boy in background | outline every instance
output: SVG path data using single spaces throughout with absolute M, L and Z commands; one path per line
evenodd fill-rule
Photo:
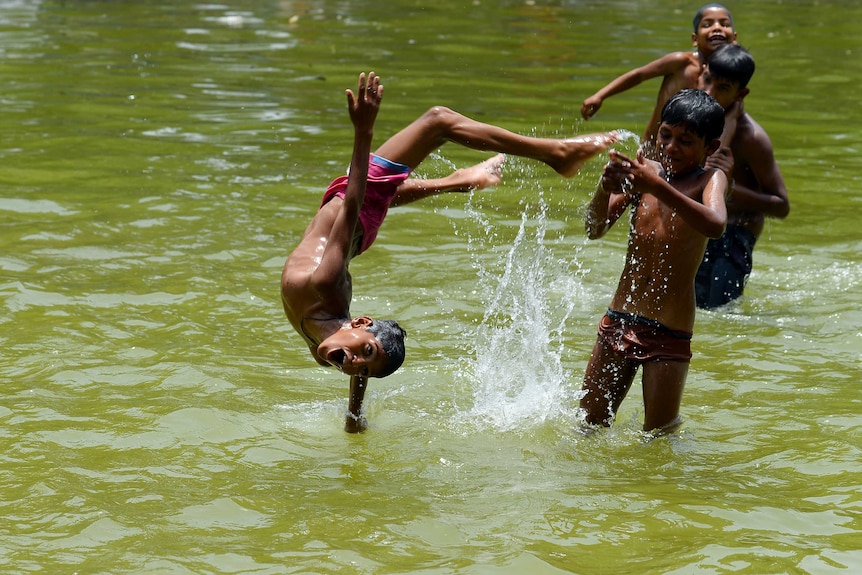
M 704 91 L 685 89 L 670 98 L 663 109 L 656 139 L 661 163 L 646 159 L 640 150 L 635 160 L 613 150 L 584 220 L 589 238 L 601 238 L 630 206 L 631 220 L 625 265 L 608 311 L 600 320 L 597 339 L 585 372 L 581 404 L 587 424 L 610 426 L 639 369 L 643 367 L 644 431 L 666 433 L 680 426 L 679 409 L 691 355 L 690 345 L 695 317 L 694 280 L 708 239 L 722 236 L 726 223 L 725 196 L 729 182 L 723 170 L 703 167 L 707 157 L 718 149 L 724 124 L 724 108 Z
M 741 296 L 753 265 L 753 249 L 764 228 L 766 217 L 785 219 L 789 214 L 789 200 L 783 177 L 775 160 L 773 147 L 766 131 L 743 109 L 743 101 L 749 92 L 748 83 L 755 70 L 755 61 L 746 49 L 738 45 L 725 45 L 716 50 L 712 55 L 700 82 L 702 89 L 715 98 L 726 110 L 726 119 L 721 148 L 707 160 L 706 166 L 723 169 L 732 183 L 727 201 L 728 225 L 723 237 L 710 240 L 696 278 L 696 294 L 698 308 L 712 309 L 725 305 Z
M 691 36 L 693 45 L 696 49 L 691 52 L 679 51 L 670 53 L 650 63 L 621 75 L 584 101 L 581 108 L 582 117 L 587 121 L 599 110 L 604 100 L 634 87 L 647 80 L 657 77 L 663 78 L 654 110 L 646 127 L 643 138 L 643 145 L 649 156 L 652 157 L 661 112 L 668 99 L 679 91 L 686 88 L 697 88 L 699 78 L 711 55 L 718 47 L 736 42 L 737 36 L 730 11 L 722 5 L 713 3 L 703 6 L 696 14 L 693 20 L 694 31 Z

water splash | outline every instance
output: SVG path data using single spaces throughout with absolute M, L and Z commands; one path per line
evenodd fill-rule
M 485 236 L 477 235 L 468 239 L 468 244 L 479 278 L 478 293 L 485 294 L 484 313 L 474 335 L 474 352 L 465 359 L 458 374 L 472 392 L 473 406 L 458 412 L 458 418 L 473 425 L 487 425 L 499 430 L 522 429 L 560 418 L 573 422 L 575 415 L 575 398 L 580 386 L 573 382 L 573 374 L 563 366 L 564 338 L 567 320 L 584 291 L 578 262 L 562 260 L 554 254 L 546 234 L 548 229 L 547 206 L 540 194 L 537 204 L 524 207 L 518 232 L 502 259 L 494 253 L 494 261 L 486 258 L 492 248 L 484 245 L 496 235 L 489 221 L 468 201 L 467 214 L 485 230 Z
M 612 148 L 625 155 L 631 158 L 637 157 L 638 151 L 644 146 L 639 135 L 627 129 L 617 129 L 618 139 L 613 145 Z

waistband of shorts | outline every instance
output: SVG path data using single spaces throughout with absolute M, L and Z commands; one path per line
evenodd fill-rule
M 378 166 L 396 173 L 409 173 L 411 170 L 410 166 L 389 160 L 381 156 L 371 154 L 370 162 Z
M 633 323 L 649 327 L 666 333 L 678 339 L 683 339 L 692 340 L 692 333 L 684 331 L 672 329 L 658 321 L 641 315 L 632 313 L 619 311 L 608 308 L 606 314 L 610 318 L 614 320 Z

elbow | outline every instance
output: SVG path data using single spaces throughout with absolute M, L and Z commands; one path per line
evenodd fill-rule
M 726 220 L 718 222 L 715 222 L 710 225 L 706 231 L 706 236 L 711 239 L 717 239 L 723 236 L 726 229 Z
M 781 219 L 786 219 L 789 215 L 790 211 L 790 207 L 789 202 L 785 200 L 780 205 L 775 215 L 776 218 Z
M 603 225 L 600 225 L 593 221 L 586 221 L 585 224 L 585 230 L 587 237 L 591 240 L 595 240 L 601 238 L 606 232 L 608 228 L 607 224 Z

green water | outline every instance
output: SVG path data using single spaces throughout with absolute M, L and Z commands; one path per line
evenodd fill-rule
M 589 438 L 573 433 L 578 389 L 600 315 L 616 285 L 626 240 L 622 226 L 600 243 L 585 240 L 580 219 L 603 162 L 597 159 L 569 181 L 530 161 L 510 161 L 499 189 L 466 196 L 446 196 L 392 211 L 374 248 L 353 263 L 356 312 L 398 319 L 410 334 L 406 367 L 368 390 L 369 432 L 352 436 L 341 431 L 348 387 L 340 375 L 314 365 L 284 318 L 277 293 L 280 271 L 331 178 L 345 170 L 352 141 L 343 92 L 362 69 L 382 74 L 387 91 L 375 133 L 381 140 L 436 103 L 520 132 L 554 136 L 619 128 L 642 132 L 658 87 L 654 82 L 613 98 L 586 124 L 578 118 L 581 101 L 619 73 L 689 44 L 691 17 L 699 5 L 673 1 L 469 2 L 97 2 L 1 0 L 0 5 L 0 368 L 0 573 L 173 574 L 393 573 L 472 574 L 858 573 L 862 568 L 862 397 L 858 385 L 862 354 L 860 184 L 862 45 L 857 29 L 862 7 L 848 1 L 731 3 L 740 37 L 758 61 L 746 108 L 769 132 L 791 196 L 791 217 L 769 224 L 756 250 L 755 268 L 742 303 L 698 316 L 680 434 L 650 442 L 642 441 L 640 389 L 635 385 L 613 429 Z M 425 178 L 482 160 L 484 155 L 447 146 L 418 170 Z

